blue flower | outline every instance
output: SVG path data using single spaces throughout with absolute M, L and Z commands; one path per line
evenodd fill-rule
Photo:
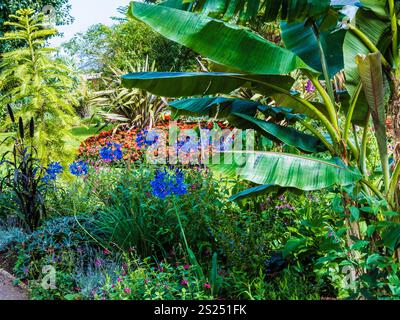
M 69 166 L 70 173 L 77 176 L 86 175 L 88 174 L 88 169 L 89 171 L 88 165 L 86 162 L 82 161 L 74 162 Z
M 63 172 L 63 168 L 59 162 L 53 162 L 51 163 L 50 163 L 43 178 L 42 179 L 43 182 L 47 183 L 51 181 L 53 181 L 57 179 L 57 175 Z
M 153 195 L 159 198 L 164 199 L 170 195 L 179 195 L 177 196 L 183 195 L 187 193 L 187 186 L 184 182 L 184 176 L 182 170 L 176 169 L 175 174 L 171 174 L 166 171 L 157 170 L 155 174 L 154 180 L 150 182 L 152 189 Z
M 122 159 L 123 155 L 123 153 L 121 149 L 121 145 L 116 143 L 112 143 L 108 142 L 105 147 L 101 148 L 99 152 L 99 154 L 102 160 L 106 162 L 111 162 L 113 161 Z
M 148 130 L 143 130 L 139 132 L 138 131 L 136 138 L 136 144 L 137 144 L 139 148 L 146 147 L 150 146 L 154 144 L 158 141 L 159 137 L 158 135 L 151 131 L 149 133 Z

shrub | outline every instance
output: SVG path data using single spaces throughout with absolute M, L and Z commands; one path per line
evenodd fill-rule
M 151 264 L 149 258 L 142 261 L 135 259 L 128 259 L 124 271 L 120 274 L 115 282 L 108 281 L 103 288 L 104 294 L 96 297 L 99 299 L 125 300 L 202 300 L 213 299 L 210 284 L 197 278 L 193 267 L 186 265 L 173 266 L 167 263 Z
M 126 250 L 134 247 L 142 258 L 157 252 L 163 256 L 175 254 L 175 250 L 179 250 L 181 241 L 180 230 L 175 212 L 175 205 L 178 205 L 184 229 L 191 247 L 200 252 L 211 251 L 213 239 L 210 229 L 211 217 L 222 213 L 223 204 L 219 199 L 219 190 L 211 175 L 205 171 L 200 170 L 196 171 L 184 170 L 186 176 L 185 181 L 190 182 L 188 189 L 188 194 L 179 197 L 179 201 L 175 203 L 172 198 L 162 199 L 154 196 L 151 183 L 154 179 L 155 170 L 144 165 L 130 170 L 122 169 L 115 169 L 110 171 L 110 175 L 115 175 L 116 185 L 104 190 L 96 188 L 98 200 L 103 203 L 97 210 L 95 225 L 99 228 L 99 233 L 103 235 L 105 244 L 111 242 L 119 248 Z
M 5 173 L 0 183 L 0 190 L 3 196 L 10 196 L 12 201 L 6 206 L 10 211 L 7 215 L 11 212 L 15 214 L 24 227 L 32 231 L 36 229 L 40 224 L 45 214 L 44 194 L 47 188 L 46 184 L 43 180 L 44 173 L 44 169 L 37 158 L 37 151 L 32 142 L 34 134 L 34 122 L 32 118 L 29 125 L 29 135 L 25 135 L 25 128 L 22 118 L 19 117 L 17 137 L 10 137 L 14 142 L 13 151 L 4 153 L 1 160 L 0 165 L 6 165 Z M 9 106 L 8 108 L 13 125 L 15 121 L 12 110 Z

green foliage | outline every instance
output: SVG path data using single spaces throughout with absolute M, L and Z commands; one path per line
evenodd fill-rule
M 397 250 L 400 246 L 398 212 L 388 211 L 386 202 L 377 200 L 362 194 L 352 195 L 358 203 L 358 208 L 354 206 L 350 207 L 351 217 L 351 222 L 357 222 L 359 226 L 359 235 L 350 235 L 351 241 L 351 246 L 347 248 L 345 228 L 336 226 L 330 230 L 330 237 L 338 246 L 326 250 L 325 254 L 317 260 L 315 270 L 318 275 L 328 277 L 338 290 L 341 297 L 356 299 L 364 298 L 371 299 L 399 299 L 399 264 L 397 260 Z M 343 215 L 345 211 L 340 202 L 336 209 Z
M 102 188 L 101 178 L 95 178 L 90 182 L 95 190 L 95 198 L 99 204 L 97 211 L 95 225 L 102 236 L 99 240 L 107 246 L 111 243 L 118 248 L 126 251 L 132 248 L 143 258 L 155 253 L 165 257 L 176 251 L 181 252 L 184 244 L 181 238 L 181 230 L 176 217 L 174 201 L 160 199 L 153 196 L 150 184 L 154 177 L 154 170 L 144 167 L 127 171 L 126 169 L 115 169 L 107 176 L 113 176 L 114 183 L 113 187 Z M 212 222 L 225 206 L 224 201 L 219 199 L 220 195 L 219 186 L 209 174 L 186 171 L 186 181 L 190 181 L 190 194 L 180 197 L 178 202 L 181 221 L 186 234 L 190 234 L 187 238 L 189 245 L 197 256 L 203 256 L 204 252 L 209 252 L 212 248 L 214 240 L 209 230 Z
M 112 75 L 103 79 L 105 90 L 93 93 L 95 98 L 91 100 L 91 105 L 96 104 L 96 113 L 103 117 L 106 122 L 118 123 L 119 126 L 126 126 L 130 128 L 144 129 L 153 127 L 158 122 L 167 103 L 165 99 L 153 95 L 145 91 L 137 89 L 130 89 L 124 88 L 121 84 L 121 76 L 127 73 L 111 67 Z M 151 66 L 147 58 L 142 65 L 132 66 L 127 70 L 130 72 L 150 72 L 154 71 L 154 62 Z
M 39 156 L 46 164 L 50 159 L 59 161 L 62 156 L 63 162 L 67 162 L 73 154 L 66 145 L 67 140 L 74 140 L 69 130 L 74 122 L 75 112 L 73 106 L 77 102 L 71 90 L 75 81 L 71 77 L 71 71 L 64 65 L 53 59 L 51 55 L 55 49 L 44 47 L 45 39 L 55 34 L 56 30 L 46 28 L 43 23 L 43 14 L 35 16 L 33 10 L 27 9 L 18 11 L 16 15 L 11 15 L 12 22 L 6 22 L 5 25 L 12 25 L 16 30 L 5 34 L 0 40 L 4 42 L 19 40 L 24 41 L 24 46 L 20 48 L 2 55 L 0 79 L 0 89 L 2 93 L 0 104 L 3 109 L 8 104 L 12 104 L 17 117 L 21 116 L 25 120 L 33 118 L 35 122 L 35 139 Z
M 256 300 L 320 300 L 321 298 L 319 291 L 321 289 L 313 284 L 312 279 L 307 278 L 307 275 L 301 274 L 294 269 L 288 268 L 283 271 L 280 275 L 275 278 L 267 281 L 262 271 L 261 270 L 258 276 L 249 280 L 246 274 L 238 273 L 233 275 L 238 296 L 243 299 Z
M 79 33 L 70 40 L 62 45 L 68 55 L 74 57 L 78 64 L 78 68 L 87 71 L 109 73 L 108 67 L 111 66 L 118 69 L 127 70 L 133 65 L 142 64 L 146 57 L 155 62 L 155 67 L 159 70 L 190 70 L 196 65 L 195 56 L 191 51 L 160 36 L 148 27 L 141 23 L 134 21 L 125 21 L 112 27 L 108 27 L 101 24 L 91 26 L 86 33 Z
M 45 206 L 44 195 L 47 188 L 45 183 L 42 180 L 44 174 L 44 170 L 37 158 L 37 150 L 32 144 L 35 129 L 33 119 L 31 119 L 29 127 L 29 132 L 25 133 L 25 127 L 21 117 L 16 125 L 12 110 L 8 106 L 12 122 L 18 129 L 17 137 L 10 137 L 14 141 L 12 152 L 8 151 L 4 153 L 1 159 L 1 165 L 6 166 L 4 175 L 1 179 L 0 188 L 2 194 L 9 194 L 12 200 L 6 205 L 8 210 L 6 216 L 16 215 L 20 223 L 26 228 L 31 231 L 36 230 L 40 224 L 46 213 Z
M 161 263 L 157 265 L 151 264 L 148 258 L 143 261 L 131 258 L 127 260 L 126 267 L 126 274 L 117 279 L 115 282 L 108 281 L 103 288 L 105 292 L 105 298 L 115 300 L 209 300 L 213 299 L 210 288 L 207 282 L 203 282 L 197 278 L 193 266 L 186 266 L 182 265 L 174 266 L 167 263 Z M 97 299 L 102 298 L 101 294 Z
M 51 21 L 58 25 L 66 25 L 71 23 L 73 19 L 70 15 L 71 5 L 69 4 L 69 0 L 2 0 L 0 4 L 0 37 L 2 37 L 5 33 L 13 31 L 13 26 L 8 25 L 3 22 L 7 21 L 10 15 L 15 13 L 20 9 L 31 8 L 37 13 L 42 12 L 45 6 L 51 6 L 54 8 L 54 12 L 50 12 L 55 14 L 55 21 Z M 15 40 L 14 41 L 0 42 L 0 53 L 12 51 L 25 46 L 24 41 Z

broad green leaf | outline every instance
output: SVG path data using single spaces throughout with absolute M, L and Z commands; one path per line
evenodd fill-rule
M 350 210 L 350 218 L 351 222 L 358 221 L 360 217 L 360 213 L 358 208 L 353 206 L 351 206 L 349 210 Z
M 254 116 L 258 110 L 267 116 L 272 118 L 274 120 L 279 121 L 286 120 L 291 123 L 304 118 L 304 116 L 292 113 L 291 109 L 271 106 L 262 104 L 256 101 L 246 100 L 234 98 L 214 97 L 208 98 L 194 98 L 178 100 L 169 103 L 170 107 L 175 111 L 177 115 L 201 116 L 216 117 L 219 119 L 228 119 L 234 112 Z
M 356 89 L 360 81 L 360 77 L 357 63 L 356 62 L 356 56 L 360 54 L 369 55 L 370 51 L 366 46 L 358 37 L 351 32 L 347 32 L 345 38 L 343 47 L 346 81 L 346 87 L 351 98 L 355 95 Z M 382 41 L 385 37 L 385 31 L 391 28 L 389 23 L 380 19 L 373 13 L 360 8 L 357 13 L 356 18 L 357 26 L 363 33 L 367 35 L 370 40 L 383 52 L 387 49 L 388 43 Z M 363 91 L 360 95 L 353 117 L 353 122 L 361 126 L 365 125 L 368 105 Z M 385 94 L 387 100 L 389 96 L 389 87 L 386 76 L 384 80 L 385 86 Z
M 231 67 L 245 73 L 258 74 L 287 74 L 298 69 L 305 69 L 315 74 L 319 73 L 310 67 L 295 54 L 268 41 L 249 30 L 198 14 L 188 12 L 165 7 L 136 2 L 132 2 L 129 13 L 133 17 L 146 23 L 168 39 L 179 43 L 218 63 Z
M 280 107 L 285 107 L 291 109 L 293 113 L 304 114 L 313 119 L 319 119 L 314 113 L 303 104 L 296 99 L 296 97 L 300 97 L 300 94 L 297 92 L 286 92 L 282 90 L 270 95 L 275 100 L 275 104 Z M 329 115 L 324 104 L 317 102 L 311 102 L 313 106 L 314 106 L 324 115 L 328 117 Z M 255 88 L 258 92 L 263 93 L 263 87 L 259 86 Z
M 305 156 L 274 152 L 242 151 L 223 152 L 219 165 L 217 163 L 209 165 L 210 168 L 228 176 L 238 176 L 242 178 L 258 184 L 265 185 L 271 184 L 283 187 L 289 187 L 307 191 L 318 190 L 330 187 L 336 185 L 346 186 L 358 182 L 361 178 L 361 174 L 356 170 L 337 163 L 334 161 L 328 161 Z
M 267 96 L 277 92 L 277 90 L 290 90 L 295 80 L 289 76 L 267 75 L 247 75 L 236 73 L 210 72 L 211 73 L 201 72 L 141 72 L 139 73 L 133 73 L 122 76 L 122 84 L 129 88 L 139 88 L 150 92 L 156 95 L 168 97 L 185 97 L 211 95 L 221 93 L 230 93 L 238 88 L 246 86 L 252 87 L 256 83 L 263 86 L 264 92 Z
M 283 188 L 282 187 L 274 185 L 260 185 L 262 186 L 257 186 L 240 192 L 234 195 L 229 198 L 229 201 L 234 201 L 239 200 L 245 198 L 254 197 L 262 194 L 274 192 L 278 191 Z
M 224 119 L 228 118 L 232 113 L 236 112 L 254 116 L 260 106 L 264 106 L 261 103 L 253 101 L 220 97 L 213 97 L 209 98 L 197 98 L 180 100 L 176 100 L 168 104 L 178 115 L 201 116 L 216 117 Z
M 360 240 L 358 241 L 357 241 L 353 244 L 351 245 L 350 249 L 353 250 L 358 250 L 366 247 L 371 243 L 368 241 L 364 240 Z
M 288 240 L 283 249 L 283 257 L 287 257 L 288 255 L 292 253 L 297 249 L 302 246 L 306 243 L 306 239 L 304 238 L 292 238 Z
M 280 141 L 290 146 L 298 148 L 306 152 L 312 153 L 326 151 L 326 148 L 320 140 L 314 136 L 303 133 L 295 129 L 288 127 L 283 126 L 273 123 L 257 119 L 251 116 L 234 112 L 233 115 L 234 115 L 243 119 L 254 125 L 257 129 L 261 129 L 261 133 L 266 135 L 269 139 L 276 140 Z
M 366 259 L 367 268 L 371 268 L 371 266 L 384 266 L 385 262 L 385 257 L 380 255 L 376 253 L 371 255 Z
M 392 250 L 393 251 L 399 246 L 400 242 L 400 225 L 398 224 L 394 224 L 384 229 L 381 236 L 382 238 L 383 244 Z
M 290 24 L 285 22 L 281 22 L 282 34 L 282 38 L 286 48 L 294 52 L 305 61 L 308 65 L 322 73 L 321 58 L 319 52 L 319 48 L 317 40 L 311 26 L 304 23 L 294 23 Z M 344 68 L 343 51 L 337 49 L 342 47 L 346 31 L 344 30 L 340 30 L 333 33 L 331 29 L 320 33 L 320 40 L 324 51 L 328 66 L 329 75 L 332 79 L 333 76 Z
M 160 5 L 176 9 L 183 10 L 187 10 L 190 8 L 190 4 L 183 0 L 167 0 L 162 2 L 161 1 Z
M 361 55 L 357 56 L 356 61 L 358 65 L 359 71 L 365 94 L 373 120 L 375 132 L 375 136 L 377 140 L 380 156 L 382 168 L 385 168 L 382 173 L 388 175 L 385 177 L 387 184 L 389 180 L 389 170 L 388 150 L 386 130 L 386 117 L 384 91 L 384 81 L 381 60 L 381 53 L 373 53 L 375 54 Z
M 303 21 L 310 17 L 316 17 L 322 15 L 329 9 L 330 0 L 293 0 L 289 1 L 281 0 L 195 0 L 181 0 L 184 2 L 193 4 L 192 11 L 200 12 L 215 17 L 223 17 L 224 20 L 230 20 L 237 17 L 242 24 L 250 20 L 254 20 L 257 16 L 265 21 L 274 21 L 278 19 L 287 20 L 290 22 Z M 180 0 L 169 0 L 169 2 L 174 1 Z
M 360 2 L 363 7 L 363 8 L 368 9 L 372 11 L 378 16 L 382 18 L 388 18 L 388 13 L 386 10 L 387 0 L 360 0 Z

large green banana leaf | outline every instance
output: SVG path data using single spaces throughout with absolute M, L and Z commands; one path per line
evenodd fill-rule
M 181 44 L 218 63 L 231 67 L 244 73 L 255 74 L 287 74 L 298 69 L 303 69 L 315 74 L 319 73 L 306 64 L 299 56 L 284 48 L 280 47 L 245 28 L 229 24 L 222 21 L 210 18 L 205 15 L 198 14 L 161 6 L 146 4 L 138 2 L 132 2 L 129 12 L 129 15 L 147 24 L 167 38 Z
M 314 112 L 310 111 L 306 106 L 295 98 L 301 97 L 299 92 L 285 92 L 281 91 L 271 95 L 274 99 L 277 106 L 281 107 L 285 107 L 291 109 L 293 113 L 304 114 L 313 119 L 318 119 Z M 318 109 L 322 114 L 328 117 L 329 115 L 324 104 L 317 102 L 312 102 L 312 105 Z M 257 87 L 258 91 L 264 95 L 264 92 L 261 87 Z
M 253 101 L 220 97 L 212 97 L 210 98 L 198 98 L 178 100 L 169 103 L 169 105 L 175 113 L 177 115 L 202 116 L 207 116 L 211 118 L 218 117 L 216 118 L 227 119 L 234 112 L 242 113 L 247 115 L 254 116 L 259 108 L 259 107 L 263 106 L 261 103 Z
M 212 97 L 208 98 L 195 98 L 176 100 L 169 103 L 169 106 L 174 110 L 176 115 L 202 116 L 217 117 L 225 120 L 235 112 L 248 115 L 254 116 L 258 110 L 266 116 L 271 118 L 276 121 L 281 121 L 285 120 L 291 123 L 295 122 L 300 119 L 304 119 L 304 115 L 293 114 L 291 109 L 271 106 L 262 104 L 261 102 L 240 99 L 220 97 Z
M 351 32 L 347 32 L 345 38 L 343 47 L 346 81 L 346 87 L 351 99 L 355 95 L 357 86 L 361 80 L 356 59 L 357 55 L 362 54 L 368 55 L 370 51 L 364 43 L 355 35 Z M 356 16 L 357 26 L 379 49 L 385 52 L 389 44 L 385 42 L 385 31 L 390 29 L 390 23 L 380 19 L 371 11 L 367 11 L 361 8 L 358 11 Z M 366 120 L 365 118 L 368 113 L 368 104 L 364 92 L 361 92 L 360 96 L 353 115 L 353 122 L 359 125 L 364 125 Z M 386 77 L 384 77 L 385 91 L 387 98 L 389 97 L 389 85 Z
M 223 154 L 220 164 L 214 164 L 208 165 L 210 168 L 228 176 L 237 176 L 255 183 L 265 185 L 277 185 L 283 187 L 289 187 L 307 191 L 318 190 L 334 186 L 334 185 L 345 186 L 353 184 L 357 182 L 362 178 L 361 174 L 354 169 L 345 166 L 334 161 L 326 161 L 310 157 L 274 152 L 240 151 L 234 151 Z M 234 159 L 231 164 L 227 161 L 223 161 L 227 159 Z
M 388 18 L 388 13 L 386 9 L 387 5 L 387 0 L 360 0 L 362 7 L 373 12 L 378 16 L 382 18 Z
M 308 65 L 322 73 L 321 57 L 319 52 L 319 47 L 316 36 L 313 31 L 311 26 L 303 23 L 294 23 L 290 24 L 286 22 L 281 22 L 282 38 L 286 48 L 294 52 L 302 58 Z M 346 32 L 345 30 L 334 31 L 330 29 L 319 33 L 319 38 L 324 51 L 330 78 L 331 78 L 338 72 L 344 68 L 343 51 L 339 49 L 343 46 L 344 39 Z M 334 26 L 336 28 L 336 22 Z
M 274 185 L 260 185 L 262 186 L 258 186 L 248 189 L 247 189 L 236 194 L 235 194 L 229 198 L 230 201 L 234 201 L 246 198 L 253 197 L 257 196 L 262 194 L 276 192 L 283 188 L 282 187 Z
M 212 72 L 208 73 L 204 72 L 139 72 L 122 76 L 122 84 L 129 88 L 139 88 L 150 92 L 156 95 L 168 97 L 186 97 L 204 95 L 210 95 L 220 93 L 230 93 L 234 90 L 243 86 L 254 86 L 253 82 L 263 86 L 266 96 L 276 93 L 276 89 L 289 91 L 295 80 L 289 76 L 267 75 L 247 75 L 235 73 L 230 73 Z
M 192 4 L 192 6 L 186 8 L 206 14 L 213 17 L 222 18 L 226 21 L 238 16 L 240 22 L 246 22 L 257 17 L 262 17 L 264 21 L 274 21 L 279 18 L 291 22 L 303 21 L 310 17 L 317 17 L 327 12 L 330 6 L 330 0 L 294 0 L 290 1 L 280 0 L 194 0 L 169 0 L 162 4 L 176 8 L 184 9 L 182 2 Z M 180 6 L 176 5 L 181 1 Z
M 233 115 L 234 115 L 247 121 L 252 125 L 249 127 L 255 127 L 258 129 L 271 140 L 277 140 L 282 142 L 289 146 L 295 147 L 303 151 L 311 153 L 326 151 L 326 148 L 320 140 L 314 136 L 303 133 L 297 130 L 290 127 L 283 126 L 251 117 L 251 116 L 234 112 Z

